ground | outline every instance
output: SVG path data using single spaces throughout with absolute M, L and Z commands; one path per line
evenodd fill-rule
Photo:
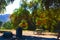
M 57 33 L 45 32 L 44 32 L 40 35 L 37 34 L 36 36 L 34 33 L 34 31 L 29 31 L 25 30 L 21 33 L 24 33 L 22 34 L 23 36 L 23 40 L 26 40 L 24 39 L 28 40 L 32 39 L 30 40 L 38 40 L 36 39 L 41 40 L 39 39 L 44 40 L 56 40 L 57 36 L 55 34 Z M 14 30 L 2 30 L 5 31 L 10 31 L 14 34 L 16 34 L 16 31 Z M 1 33 L 0 33 L 0 36 L 4 35 Z M 3 37 L 0 37 L 0 38 L 1 39 Z M 1 31 L 1 30 L 0 29 L 0 31 Z M 44 34 L 44 35 L 43 36 L 43 34 Z M 12 40 L 12 39 L 11 38 L 11 40 Z

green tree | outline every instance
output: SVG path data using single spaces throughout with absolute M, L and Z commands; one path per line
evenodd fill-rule
M 0 23 L 0 27 L 1 27 L 3 22 L 1 20 Z
M 14 27 L 12 23 L 10 22 L 12 21 L 9 21 L 3 24 L 3 28 L 8 29 L 14 29 Z

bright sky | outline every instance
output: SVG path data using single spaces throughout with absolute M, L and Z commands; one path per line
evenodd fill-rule
M 12 14 L 14 10 L 14 9 L 19 8 L 20 5 L 19 5 L 21 2 L 21 0 L 16 1 L 18 0 L 14 0 L 13 4 L 11 3 L 6 7 L 6 11 L 5 14 Z M 27 1 L 30 2 L 32 0 Z
M 15 2 L 9 4 L 6 8 L 6 13 L 4 14 L 12 14 L 14 10 L 14 9 L 19 8 L 19 4 L 20 0 L 16 1 L 18 0 L 13 1 Z

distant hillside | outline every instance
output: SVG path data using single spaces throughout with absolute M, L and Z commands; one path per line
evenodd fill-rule
M 5 22 L 9 20 L 9 18 L 10 14 L 0 14 L 0 21 Z

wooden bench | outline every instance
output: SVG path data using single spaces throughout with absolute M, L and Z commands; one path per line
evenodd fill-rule
M 34 34 L 38 34 L 38 35 L 42 34 L 43 30 L 44 29 L 37 29 L 32 33 Z

